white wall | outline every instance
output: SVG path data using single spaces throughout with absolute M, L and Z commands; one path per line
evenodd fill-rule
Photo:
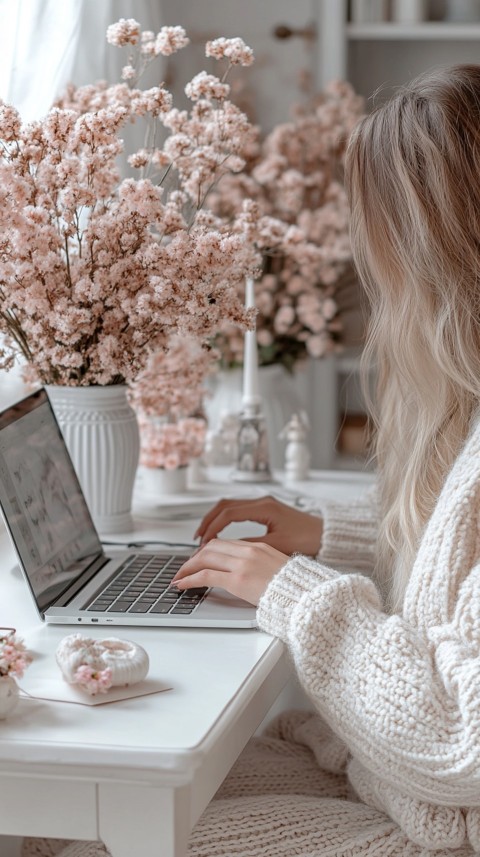
M 240 36 L 253 48 L 256 59 L 254 66 L 240 71 L 238 76 L 247 84 L 245 95 L 254 103 L 254 118 L 265 130 L 269 130 L 272 126 L 289 118 L 289 107 L 299 97 L 298 78 L 300 71 L 315 71 L 315 42 L 298 36 L 284 40 L 276 39 L 272 32 L 277 25 L 284 24 L 300 29 L 306 28 L 312 19 L 312 0 L 298 0 L 293 4 L 287 0 L 193 0 L 163 0 L 165 23 L 183 25 L 193 43 L 193 50 L 179 52 L 172 63 L 174 92 L 180 93 L 188 80 L 210 62 L 216 65 L 214 61 L 207 61 L 204 54 L 204 45 L 207 40 L 221 36 L 231 37 Z

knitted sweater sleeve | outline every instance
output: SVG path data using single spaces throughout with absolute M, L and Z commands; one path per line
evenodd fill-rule
M 354 568 L 358 571 L 371 572 L 375 563 L 375 547 L 377 539 L 379 521 L 378 498 L 376 486 L 372 486 L 357 499 L 347 504 L 338 502 L 304 497 L 301 503 L 303 509 L 310 513 L 320 515 L 323 519 L 322 546 L 317 558 L 326 564 L 335 567 Z
M 414 799 L 449 805 L 480 807 L 480 567 L 475 567 L 464 577 L 452 616 L 439 615 L 438 623 L 422 634 L 414 622 L 382 612 L 380 595 L 372 581 L 362 573 L 342 574 L 312 559 L 298 555 L 291 558 L 270 583 L 258 606 L 258 623 L 261 628 L 286 642 L 302 684 L 325 720 L 363 766 Z

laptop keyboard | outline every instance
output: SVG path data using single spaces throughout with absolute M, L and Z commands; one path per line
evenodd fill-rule
M 209 590 L 205 587 L 191 589 L 180 592 L 171 587 L 171 580 L 186 560 L 187 556 L 173 556 L 169 554 L 146 554 L 130 555 L 117 570 L 114 576 L 86 607 L 86 611 L 103 612 L 142 613 L 183 615 L 192 613 L 202 601 Z

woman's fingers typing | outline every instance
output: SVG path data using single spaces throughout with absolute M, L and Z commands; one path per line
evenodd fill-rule
M 260 523 L 266 523 L 266 521 L 259 519 L 265 517 L 265 501 L 273 498 L 267 497 L 252 500 L 222 499 L 205 515 L 196 532 L 194 537 L 200 537 L 203 543 L 213 538 L 227 526 L 231 523 L 251 520 Z
M 220 586 L 231 593 L 256 605 L 271 579 L 289 558 L 269 545 L 247 542 L 243 540 L 234 540 L 214 539 L 209 542 L 188 559 L 171 582 L 180 589 L 204 586 Z
M 301 511 L 285 504 L 270 496 L 251 500 L 221 499 L 204 517 L 197 530 L 195 537 L 200 537 L 202 545 L 213 539 L 231 523 L 251 521 L 264 525 L 267 531 L 265 535 L 249 539 L 258 543 L 262 542 L 271 546 L 288 555 L 296 551 L 315 556 L 320 549 L 322 537 L 323 523 L 321 518 Z

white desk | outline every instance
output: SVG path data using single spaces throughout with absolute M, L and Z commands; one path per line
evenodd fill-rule
M 102 839 L 116 857 L 184 857 L 191 829 L 291 675 L 282 643 L 261 632 L 249 629 L 241 631 L 120 628 L 117 635 L 132 639 L 146 647 L 151 661 L 150 676 L 172 687 L 169 692 L 97 707 L 22 699 L 12 717 L 0 723 L 0 834 L 7 836 L 44 836 L 79 839 Z M 53 655 L 59 639 L 75 629 L 41 624 L 22 578 L 10 569 L 15 560 L 5 532 L 0 538 L 0 626 L 14 626 L 34 652 L 36 660 L 30 670 L 48 658 L 56 671 Z M 133 538 L 166 538 L 172 541 L 190 539 L 196 521 L 158 522 L 138 518 Z M 329 496 L 355 496 L 371 478 L 339 473 L 319 485 L 319 493 Z M 105 629 L 88 627 L 87 635 L 105 637 Z M 311 483 L 302 487 L 312 490 L 315 486 Z

